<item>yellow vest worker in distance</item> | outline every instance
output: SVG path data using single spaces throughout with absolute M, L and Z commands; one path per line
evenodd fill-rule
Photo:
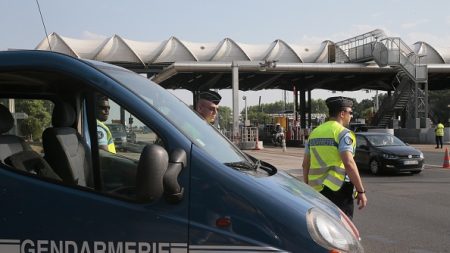
M 435 130 L 436 144 L 436 149 L 440 147 L 441 148 L 443 148 L 443 143 L 444 129 L 444 125 L 442 123 L 438 123 Z M 439 122 L 441 122 L 440 120 Z
M 356 142 L 354 133 L 346 128 L 348 126 L 353 114 L 352 109 L 353 103 L 350 98 L 340 97 L 332 97 L 325 100 L 329 110 L 330 120 L 319 126 L 312 131 L 305 147 L 305 154 L 302 166 L 304 182 L 311 186 L 329 199 L 341 209 L 352 220 L 354 205 L 353 191 L 355 187 L 357 192 L 356 198 L 360 209 L 364 208 L 367 204 L 367 200 L 362 182 L 355 162 L 353 158 Z
M 111 133 L 109 129 L 103 122 L 104 122 L 108 119 L 110 110 L 109 101 L 107 97 L 99 95 L 98 97 L 97 95 L 97 131 L 99 148 L 103 149 L 107 151 L 115 154 L 117 152 L 116 151 L 113 138 Z

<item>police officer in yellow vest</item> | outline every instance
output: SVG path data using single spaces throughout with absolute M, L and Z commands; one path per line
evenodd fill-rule
M 435 131 L 436 143 L 436 149 L 439 148 L 439 144 L 441 149 L 442 147 L 443 149 L 443 142 L 444 130 L 444 126 L 441 122 L 440 120 L 436 127 Z
M 113 138 L 111 133 L 109 129 L 103 122 L 104 122 L 108 119 L 109 115 L 110 108 L 108 98 L 104 96 L 98 94 L 97 99 L 97 127 L 98 143 L 100 148 L 112 153 L 116 154 L 116 151 Z
M 349 218 L 353 218 L 354 198 L 357 198 L 357 203 L 360 209 L 364 208 L 367 203 L 364 186 L 360 177 L 357 166 L 353 158 L 356 142 L 354 133 L 346 128 L 348 126 L 353 114 L 352 109 L 353 103 L 350 98 L 340 97 L 332 97 L 325 100 L 329 110 L 330 120 L 324 123 L 313 130 L 309 136 L 307 145 L 305 147 L 305 154 L 302 166 L 304 182 L 311 186 L 329 199 L 341 209 Z M 356 188 L 356 192 L 354 194 L 354 188 Z

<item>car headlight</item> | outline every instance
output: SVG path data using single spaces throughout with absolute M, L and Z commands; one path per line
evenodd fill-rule
M 383 158 L 390 159 L 394 159 L 398 158 L 396 155 L 383 153 L 383 155 L 382 153 Z
M 312 238 L 316 243 L 329 250 L 336 250 L 342 252 L 364 252 L 363 248 L 359 241 L 359 237 L 347 227 L 354 227 L 353 224 L 345 226 L 344 222 L 349 222 L 348 218 L 340 221 L 317 208 L 312 208 L 308 210 L 307 217 L 307 224 L 308 230 Z
M 424 158 L 424 154 L 421 152 L 420 151 L 419 157 L 423 159 Z

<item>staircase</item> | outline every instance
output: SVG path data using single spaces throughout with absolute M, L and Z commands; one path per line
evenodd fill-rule
M 399 83 L 393 95 L 389 97 L 387 97 L 383 100 L 379 109 L 373 118 L 372 125 L 376 126 L 379 128 L 387 128 L 390 122 L 396 115 L 396 113 L 400 113 L 407 107 L 411 97 L 414 93 L 413 84 L 414 84 L 409 77 L 407 77 L 405 73 L 401 71 L 397 75 L 396 79 Z
M 378 29 L 340 42 L 335 43 L 336 61 L 338 63 L 352 62 L 353 63 L 373 61 L 381 67 L 392 67 L 398 70 L 396 81 L 397 86 L 393 85 L 395 91 L 393 97 L 386 97 L 374 118 L 372 124 L 382 128 L 387 127 L 390 120 L 394 117 L 396 112 L 402 111 L 406 109 L 410 100 L 415 100 L 413 99 L 419 95 L 415 93 L 414 87 L 415 83 L 427 82 L 428 76 L 427 64 L 420 64 L 420 56 L 407 46 L 404 41 L 397 37 L 387 37 L 382 30 Z

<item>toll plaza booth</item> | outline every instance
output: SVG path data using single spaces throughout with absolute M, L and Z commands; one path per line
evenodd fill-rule
M 232 136 L 231 131 L 224 132 L 224 135 L 237 145 L 240 149 L 247 150 L 256 150 L 263 149 L 263 144 L 275 145 L 273 139 L 276 125 L 279 123 L 283 130 L 286 146 L 295 147 L 303 147 L 308 139 L 311 129 L 307 128 L 301 128 L 299 120 L 295 120 L 294 113 L 290 112 L 290 113 L 269 114 L 269 119 L 265 122 L 261 124 L 256 124 L 244 126 L 242 123 L 239 127 L 239 136 Z M 325 118 L 325 114 L 315 115 L 313 113 L 313 125 L 317 125 L 323 122 Z
M 250 126 L 241 126 L 240 129 L 240 140 L 239 145 L 240 149 L 247 150 L 258 150 L 263 149 L 263 143 L 262 139 L 260 142 L 259 137 L 259 131 L 258 127 Z
M 286 142 L 286 146 L 297 147 L 303 147 L 309 135 L 310 131 L 309 129 L 301 129 L 299 120 L 295 120 L 294 113 L 280 113 L 278 114 L 270 114 L 270 120 L 264 124 L 260 126 L 260 134 L 259 138 L 267 143 L 272 143 L 273 132 L 278 122 L 283 129 Z
M 260 140 L 260 132 L 257 126 L 251 126 L 249 122 L 247 126 L 242 125 L 244 124 L 239 125 L 239 135 L 233 136 L 233 135 L 232 131 L 228 131 L 224 130 L 220 132 L 226 137 L 237 146 L 241 149 L 244 150 L 258 150 L 263 149 L 263 142 L 261 138 Z

